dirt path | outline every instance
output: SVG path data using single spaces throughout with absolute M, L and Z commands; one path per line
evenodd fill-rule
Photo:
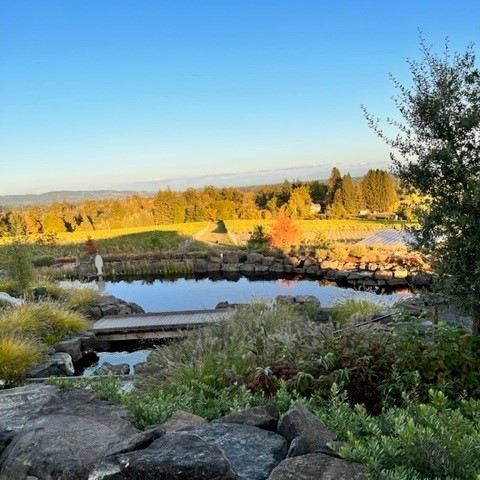
M 215 222 L 211 222 L 209 229 L 197 240 L 207 243 L 219 245 L 226 245 L 230 246 L 235 244 L 231 237 L 228 235 L 228 231 L 223 221 L 219 221 Z

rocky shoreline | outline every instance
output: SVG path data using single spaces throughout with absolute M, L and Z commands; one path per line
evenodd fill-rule
M 351 257 L 347 262 L 332 260 L 320 260 L 310 257 L 291 257 L 284 255 L 267 255 L 257 252 L 243 253 L 236 251 L 227 251 L 208 254 L 180 254 L 168 259 L 142 259 L 122 260 L 113 256 L 104 258 L 104 271 L 107 278 L 148 272 L 152 275 L 184 274 L 188 273 L 200 276 L 216 276 L 214 275 L 277 278 L 292 276 L 301 276 L 305 278 L 318 279 L 334 282 L 341 286 L 376 290 L 381 288 L 390 289 L 405 287 L 428 287 L 432 280 L 432 273 L 421 270 L 417 264 L 410 265 L 401 259 L 385 262 L 366 262 Z M 73 275 L 82 278 L 96 277 L 93 263 L 79 263 L 69 267 Z

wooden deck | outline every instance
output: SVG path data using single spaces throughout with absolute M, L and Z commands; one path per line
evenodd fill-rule
M 207 325 L 209 323 L 215 322 L 228 317 L 233 313 L 234 309 L 216 309 L 212 310 L 201 310 L 166 312 L 154 312 L 142 314 L 107 316 L 97 321 L 94 325 L 92 329 L 98 339 L 110 341 L 121 340 L 154 339 L 160 339 L 186 336 L 186 331 Z

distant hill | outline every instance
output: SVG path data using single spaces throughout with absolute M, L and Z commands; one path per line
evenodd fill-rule
M 87 200 L 118 199 L 122 199 L 135 194 L 139 194 L 143 196 L 153 195 L 153 192 L 124 190 L 119 191 L 115 190 L 95 190 L 93 191 L 56 191 L 39 194 L 12 195 L 0 196 L 0 207 L 18 207 L 30 205 L 49 205 L 55 202 L 67 201 L 75 203 Z

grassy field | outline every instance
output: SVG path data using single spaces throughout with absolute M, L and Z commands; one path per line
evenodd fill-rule
M 56 235 L 30 236 L 19 240 L 30 245 L 32 255 L 41 266 L 43 260 L 46 266 L 55 259 L 73 260 L 88 257 L 84 247 L 89 237 L 101 255 L 128 254 L 171 251 L 186 248 L 190 250 L 207 249 L 214 244 L 230 248 L 245 245 L 256 225 L 262 225 L 268 234 L 275 220 L 231 220 L 223 222 L 226 228 L 225 232 L 220 232 L 217 222 L 201 222 L 91 231 L 87 232 L 61 233 Z M 402 228 L 402 222 L 363 220 L 299 220 L 298 222 L 303 234 L 302 240 L 308 244 L 315 244 L 321 238 L 334 242 L 350 244 L 365 238 L 376 231 L 388 228 Z M 13 240 L 5 237 L 0 239 L 0 263 L 5 260 L 5 246 Z
M 382 221 L 362 219 L 354 220 L 335 220 L 299 220 L 298 223 L 303 233 L 303 240 L 308 243 L 313 241 L 320 234 L 324 235 L 328 240 L 347 243 L 359 241 L 376 231 L 388 228 L 401 228 L 405 223 L 398 221 Z M 228 229 L 233 234 L 243 243 L 247 241 L 255 225 L 262 225 L 268 233 L 276 220 L 230 220 L 225 222 Z
M 68 233 L 61 233 L 54 236 L 31 236 L 19 239 L 30 244 L 33 256 L 37 258 L 44 256 L 57 258 L 80 257 L 85 255 L 85 243 L 90 237 L 95 246 L 102 255 L 121 253 L 136 253 L 167 250 L 178 249 L 185 241 L 191 241 L 192 237 L 207 226 L 208 222 L 194 222 L 191 223 L 115 229 Z M 2 238 L 0 242 L 0 263 L 4 257 L 5 245 L 11 242 L 12 238 Z

